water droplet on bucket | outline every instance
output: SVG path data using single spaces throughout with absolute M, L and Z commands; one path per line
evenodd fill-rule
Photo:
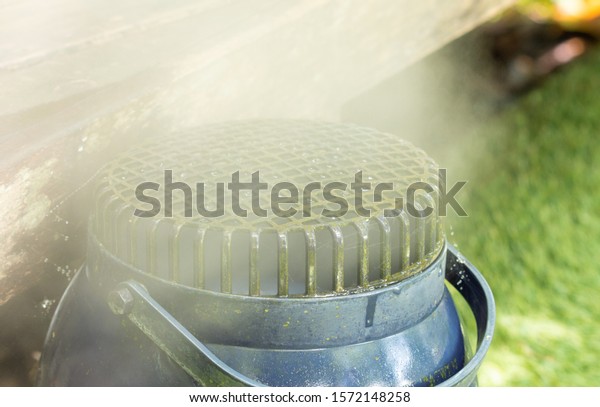
M 40 306 L 44 309 L 48 309 L 54 302 L 54 300 L 52 300 L 45 298 L 40 304 Z

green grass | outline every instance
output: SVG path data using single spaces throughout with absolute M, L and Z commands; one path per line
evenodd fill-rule
M 519 0 L 517 3 L 518 6 L 525 6 L 538 5 L 547 6 L 549 7 L 555 4 L 557 2 L 554 0 Z
M 518 0 L 514 8 L 518 11 L 526 15 L 538 18 L 547 18 L 551 19 L 555 11 L 558 0 Z
M 477 176 L 469 180 L 468 188 L 460 195 L 470 217 L 450 220 L 454 231 L 450 239 L 485 274 L 495 294 L 498 314 L 497 329 L 492 348 L 480 374 L 480 385 L 550 386 L 600 386 L 600 52 L 594 52 L 551 78 L 538 89 L 525 96 L 478 131 L 478 163 Z

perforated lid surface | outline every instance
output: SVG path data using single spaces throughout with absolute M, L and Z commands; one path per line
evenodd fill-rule
M 107 165 L 98 185 L 90 231 L 111 253 L 147 273 L 185 285 L 226 293 L 256 296 L 309 296 L 342 294 L 374 288 L 410 277 L 422 270 L 437 257 L 444 243 L 443 227 L 437 209 L 438 166 L 423 151 L 396 136 L 353 125 L 302 121 L 253 121 L 216 124 L 142 142 Z M 412 216 L 407 209 L 407 189 L 419 181 L 426 183 L 434 189 L 427 194 L 416 192 L 416 209 L 433 208 L 429 216 Z M 252 190 L 240 190 L 239 205 L 232 205 L 232 189 L 236 173 L 241 183 L 250 183 L 254 174 L 263 189 L 254 193 L 254 212 Z M 371 185 L 362 185 L 362 206 L 357 200 L 353 183 L 360 180 Z M 151 217 L 134 216 L 136 208 L 147 216 L 155 203 L 161 205 L 158 213 Z M 272 194 L 293 199 L 274 205 Z M 210 217 L 198 207 L 210 211 L 222 207 L 223 212 Z M 165 192 L 170 182 L 172 189 L 172 206 L 168 201 Z M 248 213 L 241 217 L 240 209 Z

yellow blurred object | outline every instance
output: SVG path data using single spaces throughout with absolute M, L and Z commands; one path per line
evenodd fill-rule
M 597 38 L 600 37 L 600 0 L 555 0 L 553 9 L 552 18 L 554 21 L 568 31 L 575 31 L 589 34 Z
M 554 19 L 559 22 L 566 25 L 574 24 L 577 25 L 595 20 L 600 17 L 600 0 L 559 0 L 555 2 Z

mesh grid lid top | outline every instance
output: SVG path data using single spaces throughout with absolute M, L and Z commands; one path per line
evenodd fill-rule
M 425 269 L 440 253 L 444 240 L 443 227 L 437 211 L 438 167 L 423 151 L 393 135 L 353 125 L 302 121 L 251 121 L 216 124 L 142 142 L 107 165 L 96 189 L 90 232 L 112 255 L 146 273 L 188 286 L 225 293 L 252 296 L 309 297 L 360 292 L 405 279 Z

